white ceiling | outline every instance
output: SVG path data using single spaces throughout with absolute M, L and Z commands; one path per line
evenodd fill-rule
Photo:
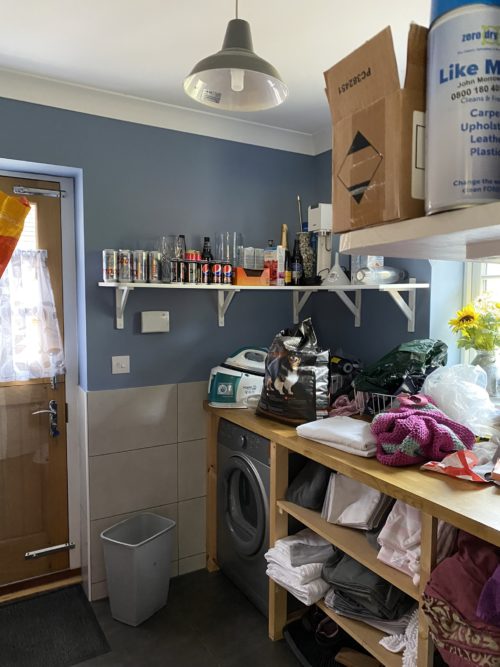
M 220 49 L 227 23 L 234 16 L 235 0 L 83 0 L 79 2 L 56 0 L 2 0 L 4 23 L 0 45 L 0 68 L 158 103 L 203 111 L 204 107 L 189 99 L 183 92 L 182 80 L 198 60 Z M 255 52 L 276 66 L 289 88 L 289 99 L 278 108 L 249 114 L 219 113 L 254 123 L 312 135 L 330 127 L 330 116 L 324 93 L 323 72 L 386 25 L 392 25 L 397 55 L 404 61 L 406 35 L 411 21 L 428 26 L 431 0 L 378 0 L 239 0 L 239 16 L 250 22 Z

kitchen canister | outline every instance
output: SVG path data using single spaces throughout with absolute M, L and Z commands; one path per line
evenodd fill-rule
M 500 0 L 494 1 L 485 0 L 481 2 L 452 0 L 432 0 L 431 27 L 429 32 L 427 78 L 426 213 L 426 214 L 500 200 Z

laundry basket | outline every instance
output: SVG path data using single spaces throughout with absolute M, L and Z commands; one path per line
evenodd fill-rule
M 174 521 L 152 513 L 142 513 L 118 523 L 103 531 L 100 536 L 103 544 L 108 590 L 112 617 L 128 625 L 137 626 L 165 605 L 167 601 L 170 578 L 170 569 Z

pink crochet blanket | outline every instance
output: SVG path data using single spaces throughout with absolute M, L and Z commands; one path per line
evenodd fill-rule
M 468 428 L 452 420 L 439 410 L 424 397 L 421 397 L 421 407 L 401 407 L 380 414 L 375 417 L 371 425 L 371 430 L 376 437 L 377 445 L 376 457 L 383 464 L 394 466 L 404 466 L 420 463 L 431 460 L 440 461 L 448 454 L 452 452 L 472 448 L 475 441 L 475 436 Z

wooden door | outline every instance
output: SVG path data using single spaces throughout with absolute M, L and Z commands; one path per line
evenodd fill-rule
M 64 376 L 58 376 L 55 383 L 49 378 L 0 383 L 0 586 L 59 571 L 69 569 L 69 554 L 65 551 L 34 559 L 26 559 L 24 554 L 68 542 L 67 462 L 66 447 L 66 405 Z M 40 194 L 25 194 L 33 206 L 25 226 L 26 234 L 20 241 L 24 246 L 48 250 L 47 260 L 61 332 L 64 336 L 62 290 L 62 264 L 60 198 Z M 0 176 L 0 190 L 14 195 L 14 186 L 30 189 L 60 191 L 60 183 Z M 48 412 L 39 412 L 49 409 L 49 401 L 56 401 L 58 414 L 58 436 L 51 435 Z

